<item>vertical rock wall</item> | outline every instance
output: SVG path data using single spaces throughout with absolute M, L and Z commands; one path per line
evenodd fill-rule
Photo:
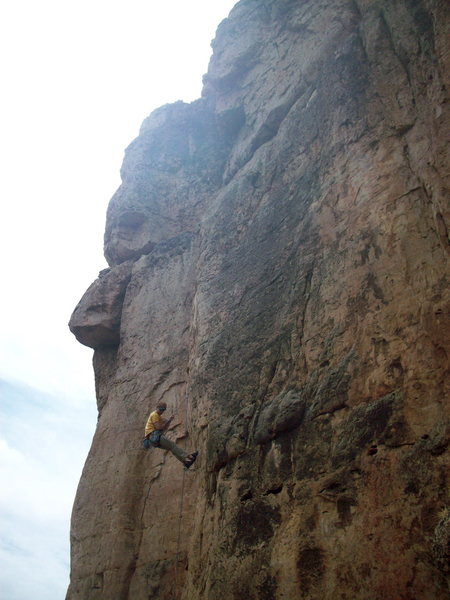
M 88 290 L 73 313 L 70 325 L 78 340 L 94 348 L 99 421 L 74 504 L 72 527 L 72 574 L 67 600 L 226 599 L 273 600 L 443 600 L 448 597 L 450 520 L 449 482 L 450 314 L 449 271 L 449 142 L 450 5 L 444 0 L 241 0 L 218 29 L 202 98 L 191 104 L 178 103 L 160 108 L 144 122 L 139 136 L 126 151 L 121 186 L 109 204 L 104 251 L 110 266 Z M 146 452 L 141 447 L 142 429 L 149 411 L 162 398 L 176 416 L 169 435 L 182 446 L 201 451 L 195 467 L 185 474 L 175 458 L 157 449 Z

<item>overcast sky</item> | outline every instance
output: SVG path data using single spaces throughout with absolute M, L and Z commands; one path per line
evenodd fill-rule
M 70 314 L 84 291 L 106 265 L 102 252 L 103 233 L 107 203 L 120 183 L 119 173 L 124 149 L 138 133 L 141 122 L 155 107 L 178 100 L 191 101 L 200 96 L 202 74 L 206 72 L 211 51 L 210 42 L 220 21 L 227 16 L 236 0 L 17 0 L 3 3 L 0 12 L 0 81 L 2 89 L 0 117 L 1 214 L 0 225 L 1 284 L 0 309 L 0 464 L 2 479 L 0 486 L 0 599 L 5 600 L 63 600 L 68 582 L 69 520 L 73 498 L 95 425 L 96 414 L 90 349 L 80 346 L 66 328 Z

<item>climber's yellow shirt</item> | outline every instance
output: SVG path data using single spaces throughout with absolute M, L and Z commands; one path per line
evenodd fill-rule
M 147 421 L 145 428 L 145 436 L 146 436 L 151 433 L 156 429 L 161 428 L 161 417 L 158 413 L 157 411 L 153 411 L 150 415 Z

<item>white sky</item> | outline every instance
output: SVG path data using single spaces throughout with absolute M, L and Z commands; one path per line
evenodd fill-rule
M 102 253 L 103 231 L 108 201 L 120 183 L 119 172 L 125 148 L 138 133 L 141 122 L 155 107 L 181 99 L 188 102 L 200 96 L 202 74 L 206 72 L 211 51 L 210 42 L 220 21 L 227 16 L 236 0 L 11 0 L 0 7 L 0 148 L 1 194 L 0 241 L 1 270 L 0 321 L 0 379 L 18 384 L 17 414 L 2 415 L 3 429 L 0 433 L 0 460 L 6 463 L 7 483 L 2 482 L 1 512 L 14 517 L 15 545 L 20 547 L 23 526 L 30 530 L 32 517 L 36 540 L 48 530 L 50 514 L 44 497 L 52 495 L 51 506 L 61 506 L 54 535 L 46 537 L 44 558 L 49 564 L 38 565 L 38 556 L 27 560 L 37 568 L 23 571 L 23 561 L 3 546 L 10 584 L 21 578 L 21 587 L 0 589 L 1 600 L 25 600 L 33 590 L 33 600 L 63 600 L 67 581 L 67 567 L 56 558 L 67 551 L 68 523 L 73 495 L 96 420 L 91 362 L 92 351 L 79 345 L 66 327 L 71 313 L 84 291 L 106 265 Z M 61 467 L 55 457 L 61 443 L 61 430 L 70 426 L 74 446 L 61 454 L 66 462 L 66 485 L 58 485 Z M 44 427 L 46 442 L 39 444 L 39 467 L 33 464 L 37 456 L 22 448 L 23 436 L 36 436 L 36 427 Z M 52 584 L 41 578 L 50 565 L 55 574 Z M 43 392 L 46 400 L 34 405 L 35 395 Z M 28 488 L 36 490 L 26 501 L 22 496 Z M 0 411 L 6 404 L 7 397 L 0 397 Z

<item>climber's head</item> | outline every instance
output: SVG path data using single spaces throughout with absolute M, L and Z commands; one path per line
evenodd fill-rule
M 167 409 L 167 406 L 165 402 L 159 402 L 157 406 L 157 411 L 160 415 L 161 414 Z

